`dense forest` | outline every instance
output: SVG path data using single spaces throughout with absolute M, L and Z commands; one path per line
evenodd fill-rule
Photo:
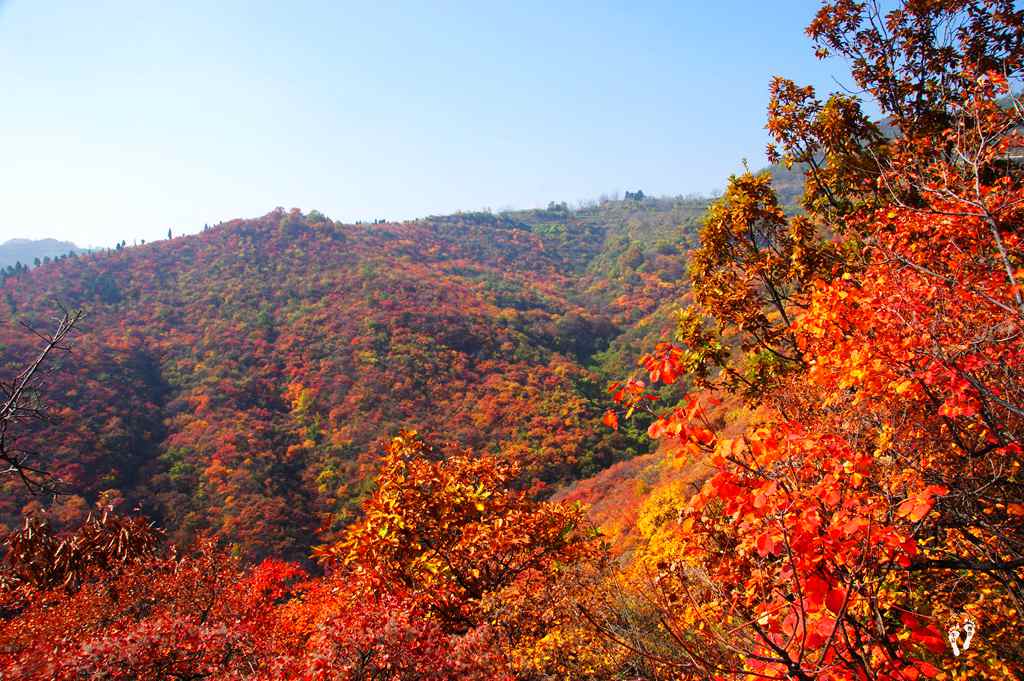
M 62 526 L 80 523 L 100 498 L 139 507 L 184 545 L 210 529 L 249 559 L 276 556 L 302 560 L 314 545 L 351 523 L 371 485 L 379 440 L 411 428 L 430 441 L 496 454 L 522 466 L 516 485 L 553 484 L 586 476 L 648 447 L 640 432 L 613 434 L 599 424 L 611 402 L 604 388 L 610 378 L 630 369 L 646 338 L 654 339 L 671 324 L 670 309 L 685 288 L 682 251 L 696 241 L 697 221 L 708 202 L 702 199 L 610 201 L 572 212 L 562 205 L 505 215 L 467 214 L 401 223 L 342 225 L 316 213 L 278 210 L 261 218 L 217 225 L 198 235 L 60 260 L 6 279 L 2 293 L 0 350 L 10 374 L 39 340 L 27 329 L 44 330 L 59 306 L 88 311 L 77 327 L 73 351 L 50 383 L 51 417 L 24 446 L 49 452 L 50 470 L 70 494 L 60 496 L 48 510 Z M 40 503 L 16 478 L 7 478 L 0 519 L 16 528 L 25 509 Z
M 0 661 L 5 679 L 789 679 L 880 680 L 1024 678 L 1024 647 L 1018 633 L 1024 598 L 1024 242 L 1023 110 L 1016 96 L 1024 67 L 1024 15 L 1011 0 L 907 1 L 894 8 L 834 0 L 824 3 L 807 28 L 821 58 L 845 59 L 857 91 L 826 95 L 781 77 L 770 82 L 768 171 L 735 175 L 715 199 L 627 197 L 580 206 L 345 225 L 298 209 L 215 225 L 196 235 L 67 258 L 7 274 L 0 290 L 0 436 L 5 534 L 0 580 Z

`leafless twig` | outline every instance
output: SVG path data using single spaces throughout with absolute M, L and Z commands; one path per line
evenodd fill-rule
M 36 357 L 9 384 L 0 382 L 0 461 L 0 475 L 17 475 L 29 491 L 35 494 L 52 489 L 54 480 L 50 474 L 33 461 L 37 453 L 25 449 L 19 444 L 22 434 L 18 425 L 27 420 L 44 418 L 45 414 L 40 405 L 39 396 L 43 375 L 41 369 L 54 352 L 68 351 L 70 335 L 83 316 L 82 310 L 71 312 L 61 308 L 62 315 L 55 330 L 47 336 L 31 329 L 41 339 L 43 344 Z

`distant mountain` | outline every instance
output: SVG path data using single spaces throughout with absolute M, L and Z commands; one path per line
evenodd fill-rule
M 63 369 L 47 380 L 52 419 L 40 423 L 27 447 L 47 453 L 47 464 L 75 493 L 53 504 L 51 518 L 75 520 L 96 499 L 123 499 L 129 509 L 138 504 L 183 544 L 200 532 L 214 531 L 246 556 L 306 557 L 312 544 L 333 538 L 355 516 L 371 482 L 382 438 L 413 428 L 431 442 L 496 452 L 518 465 L 523 487 L 540 482 L 556 487 L 648 450 L 641 421 L 615 432 L 599 425 L 610 403 L 606 384 L 631 372 L 638 353 L 672 330 L 671 306 L 686 297 L 685 250 L 693 245 L 706 198 L 676 198 L 597 202 L 575 210 L 558 203 L 541 210 L 437 216 L 401 223 L 341 224 L 316 213 L 276 211 L 260 218 L 227 222 L 196 235 L 70 258 L 0 277 L 0 376 L 11 376 L 39 343 L 19 322 L 46 330 L 58 304 L 87 310 Z M 10 478 L 0 485 L 0 524 L 16 526 L 24 509 L 40 504 Z
M 804 164 L 797 164 L 792 168 L 787 168 L 781 163 L 770 166 L 766 170 L 771 174 L 773 186 L 777 194 L 779 203 L 789 212 L 800 210 L 800 202 L 804 192 L 805 173 L 808 167 Z
M 54 258 L 73 252 L 80 253 L 86 250 L 71 242 L 48 238 L 39 240 L 27 239 L 12 239 L 0 244 L 0 269 L 15 265 L 19 262 L 26 266 L 33 266 L 35 259 Z

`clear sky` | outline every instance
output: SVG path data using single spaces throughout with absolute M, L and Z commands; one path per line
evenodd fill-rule
M 415 3 L 228 0 L 0 0 L 0 238 L 49 236 L 96 246 L 196 231 L 205 223 L 264 214 L 276 206 L 315 209 L 345 221 L 404 218 L 486 208 L 531 207 L 639 188 L 650 194 L 706 193 L 720 188 L 746 157 L 753 168 L 763 166 L 768 81 L 775 73 L 831 90 L 846 71 L 843 62 L 818 62 L 803 31 L 819 3 L 812 0 L 618 3 L 520 2 Z

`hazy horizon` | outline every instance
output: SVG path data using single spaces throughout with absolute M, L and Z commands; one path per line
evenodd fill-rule
M 776 73 L 830 91 L 843 63 L 815 61 L 809 41 L 797 28 L 807 24 L 819 4 L 811 1 L 778 5 L 653 3 L 641 9 L 609 4 L 552 9 L 539 5 L 481 9 L 445 4 L 426 9 L 409 3 L 385 8 L 312 2 L 286 8 L 274 3 L 227 2 L 213 8 L 197 2 L 147 8 L 121 0 L 85 7 L 67 1 L 48 3 L 0 2 L 0 56 L 7 65 L 0 82 L 11 96 L 0 114 L 1 182 L 6 194 L 0 238 L 53 238 L 91 247 L 198 231 L 206 223 L 265 214 L 276 206 L 316 209 L 338 220 L 406 219 L 461 210 L 533 208 L 554 201 L 576 202 L 637 188 L 651 195 L 707 194 L 721 188 L 746 158 L 752 168 L 763 167 L 769 78 Z

